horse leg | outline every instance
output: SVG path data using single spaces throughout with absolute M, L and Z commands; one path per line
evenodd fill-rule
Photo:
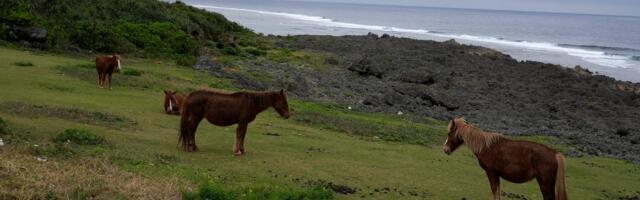
M 495 174 L 488 171 L 486 173 L 489 180 L 494 200 L 500 200 L 501 196 L 500 185 L 500 180 L 499 176 L 495 175 Z
M 536 178 L 543 196 L 543 200 L 554 200 L 555 198 L 555 181 L 554 177 L 555 173 L 550 173 L 552 174 L 542 174 L 537 177 Z
M 243 155 L 244 154 L 243 143 L 244 137 L 246 133 L 247 125 L 249 124 L 245 123 L 239 123 L 236 132 L 236 140 L 234 150 L 234 154 L 237 156 Z
M 104 75 L 105 77 L 104 73 L 99 73 L 98 78 L 98 84 L 99 88 L 103 88 L 104 80 Z
M 98 71 L 98 79 L 97 80 L 99 88 L 101 84 L 101 79 L 100 81 L 101 77 L 101 75 Z
M 112 74 L 108 74 L 109 89 L 110 91 L 112 88 Z
M 191 121 L 188 139 L 188 145 L 187 150 L 190 151 L 198 151 L 198 149 L 195 140 L 195 134 L 198 127 L 202 119 L 195 116 L 192 116 Z
M 248 124 L 245 124 L 244 127 L 243 131 L 241 135 L 240 142 L 240 148 L 241 154 L 245 154 L 245 151 L 244 144 L 246 133 L 248 128 Z

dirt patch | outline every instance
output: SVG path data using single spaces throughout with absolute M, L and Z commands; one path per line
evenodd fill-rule
M 281 136 L 281 135 L 277 133 L 267 132 L 268 133 L 264 133 L 264 135 L 271 136 Z
M 530 198 L 529 198 L 524 195 L 516 193 L 508 192 L 503 192 L 505 191 L 501 192 L 501 196 L 502 196 L 508 199 L 523 200 L 530 200 Z
M 108 113 L 84 110 L 76 108 L 61 107 L 45 105 L 38 105 L 19 102 L 7 102 L 0 104 L 0 110 L 6 113 L 26 117 L 31 117 L 35 118 L 40 117 L 53 117 L 69 121 L 100 126 L 117 129 L 126 128 L 132 128 L 137 126 L 137 122 L 128 118 Z
M 325 188 L 337 193 L 347 195 L 351 194 L 355 194 L 359 189 L 355 187 L 352 187 L 345 185 L 333 183 L 333 182 L 320 179 L 314 180 L 310 180 L 304 181 L 303 179 L 297 178 L 292 178 L 291 180 L 296 183 L 310 187 L 320 187 Z

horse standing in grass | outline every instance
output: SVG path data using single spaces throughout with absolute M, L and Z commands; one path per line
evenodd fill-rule
M 121 69 L 120 56 L 116 54 L 111 55 L 113 56 L 97 56 L 95 60 L 97 72 L 98 72 L 98 87 L 103 88 L 104 83 L 108 75 L 109 89 L 112 89 L 112 75 L 114 71 L 115 70 L 120 71 Z
M 565 159 L 563 155 L 556 151 L 544 145 L 532 142 L 526 141 L 511 140 L 500 134 L 482 131 L 482 130 L 466 123 L 463 118 L 455 118 L 448 124 L 448 137 L 444 145 L 444 152 L 448 155 L 457 149 L 461 144 L 465 143 L 478 159 L 480 166 L 484 169 L 489 180 L 494 199 L 499 200 L 501 195 L 500 186 L 500 178 L 516 183 L 522 183 L 527 182 L 535 178 L 538 183 L 545 200 L 566 200 L 567 196 L 565 188 Z
M 179 94 L 175 91 L 170 91 L 164 90 L 164 95 L 165 93 L 164 100 L 164 108 L 166 113 L 168 114 L 172 114 L 179 115 L 183 103 L 186 97 L 186 94 Z
M 195 143 L 195 135 L 198 125 L 204 117 L 212 124 L 220 126 L 229 126 L 234 124 L 238 124 L 236 131 L 236 140 L 233 152 L 236 156 L 245 154 L 244 141 L 248 124 L 254 120 L 259 113 L 272 106 L 284 119 L 289 118 L 289 112 L 286 94 L 283 90 L 271 92 L 238 92 L 230 94 L 202 90 L 193 92 L 187 96 L 183 105 L 181 114 L 179 142 L 186 151 L 197 151 L 197 147 Z

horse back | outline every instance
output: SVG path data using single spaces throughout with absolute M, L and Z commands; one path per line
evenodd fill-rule
M 184 110 L 199 117 L 205 118 L 210 122 L 217 125 L 225 126 L 248 120 L 251 118 L 248 108 L 248 98 L 244 95 L 234 93 L 230 94 L 208 91 L 195 91 L 187 96 L 183 104 Z
M 516 183 L 529 181 L 530 180 L 539 174 L 545 174 L 551 171 L 555 172 L 557 165 L 556 155 L 557 151 L 545 145 L 533 142 L 517 140 L 503 139 L 503 141 L 495 144 L 490 148 L 477 155 L 481 166 L 486 170 L 491 170 L 496 172 L 506 179 Z
M 110 56 L 97 56 L 95 60 L 96 66 L 96 70 L 99 72 L 112 72 L 115 68 L 117 64 L 114 58 Z

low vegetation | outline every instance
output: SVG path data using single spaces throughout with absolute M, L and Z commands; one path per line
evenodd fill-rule
M 261 199 L 270 200 L 318 200 L 333 199 L 334 197 L 333 193 L 325 188 L 320 187 L 316 187 L 303 191 L 294 191 L 271 188 L 248 189 L 238 190 L 230 190 L 215 184 L 207 183 L 200 186 L 196 192 L 183 192 L 183 199 L 188 200 L 257 200 Z
M 30 117 L 34 118 L 43 117 L 53 117 L 75 122 L 103 126 L 110 128 L 131 128 L 136 126 L 137 122 L 128 118 L 108 113 L 100 112 L 94 112 L 76 108 L 68 107 L 63 107 L 31 104 L 19 102 L 5 102 L 0 104 L 0 108 L 3 109 L 3 112 L 24 117 Z
M 101 136 L 93 134 L 86 130 L 74 129 L 67 129 L 52 138 L 52 142 L 59 144 L 70 143 L 81 145 L 99 145 L 106 144 L 106 140 Z
M 293 98 L 289 100 L 293 115 L 289 120 L 283 120 L 273 111 L 263 112 L 249 128 L 246 143 L 247 155 L 242 157 L 231 156 L 235 127 L 218 127 L 202 122 L 196 136 L 200 151 L 195 153 L 182 152 L 177 144 L 178 116 L 163 114 L 163 89 L 186 91 L 212 86 L 218 89 L 233 91 L 239 90 L 227 79 L 218 78 L 171 64 L 156 64 L 165 60 L 143 59 L 129 59 L 125 67 L 143 72 L 140 76 L 114 75 L 114 88 L 110 91 L 96 87 L 93 67 L 87 62 L 90 58 L 28 52 L 0 47 L 0 92 L 0 136 L 6 144 L 0 148 L 0 198 L 7 199 L 177 199 L 203 199 L 211 196 L 246 199 L 260 198 L 283 199 L 415 199 L 423 198 L 452 199 L 491 197 L 486 178 L 473 155 L 463 146 L 454 155 L 446 156 L 441 150 L 447 122 L 408 115 L 391 115 L 360 112 L 343 107 L 309 102 Z M 574 199 L 601 199 L 633 197 L 638 187 L 640 168 L 637 164 L 615 159 L 599 157 L 567 157 L 567 182 L 569 195 Z M 537 183 L 524 184 L 503 183 L 505 197 L 541 199 Z M 549 138 L 526 137 L 532 140 L 551 145 L 564 151 L 572 149 L 568 145 Z M 148 88 L 134 87 L 119 82 L 141 83 L 150 79 L 155 84 Z M 26 68 L 13 65 L 17 61 L 31 61 L 35 66 Z M 65 92 L 46 87 L 69 88 Z
M 144 73 L 143 72 L 138 70 L 132 69 L 124 69 L 122 72 L 123 75 L 134 76 L 140 76 Z
M 196 57 L 201 51 L 206 49 L 227 53 L 240 51 L 239 46 L 256 46 L 257 36 L 245 28 L 233 22 L 228 21 L 224 16 L 188 6 L 180 1 L 170 3 L 163 1 L 150 0 L 130 1 L 94 1 L 84 0 L 80 1 L 68 0 L 54 2 L 41 0 L 17 0 L 2 3 L 0 7 L 0 40 L 12 42 L 16 41 L 26 41 L 28 46 L 52 50 L 80 49 L 108 53 L 116 52 L 130 55 L 174 58 L 179 64 L 188 65 L 195 63 Z
M 328 129 L 336 131 L 343 132 L 370 140 L 381 140 L 423 145 L 433 145 L 441 142 L 442 136 L 446 134 L 445 130 L 446 124 L 433 120 L 421 120 L 421 123 L 414 122 L 409 117 L 405 118 L 399 117 L 391 117 L 383 115 L 376 116 L 366 115 L 355 112 L 338 111 L 346 109 L 342 108 L 329 106 L 316 106 L 310 105 L 297 112 L 294 120 L 305 124 Z

